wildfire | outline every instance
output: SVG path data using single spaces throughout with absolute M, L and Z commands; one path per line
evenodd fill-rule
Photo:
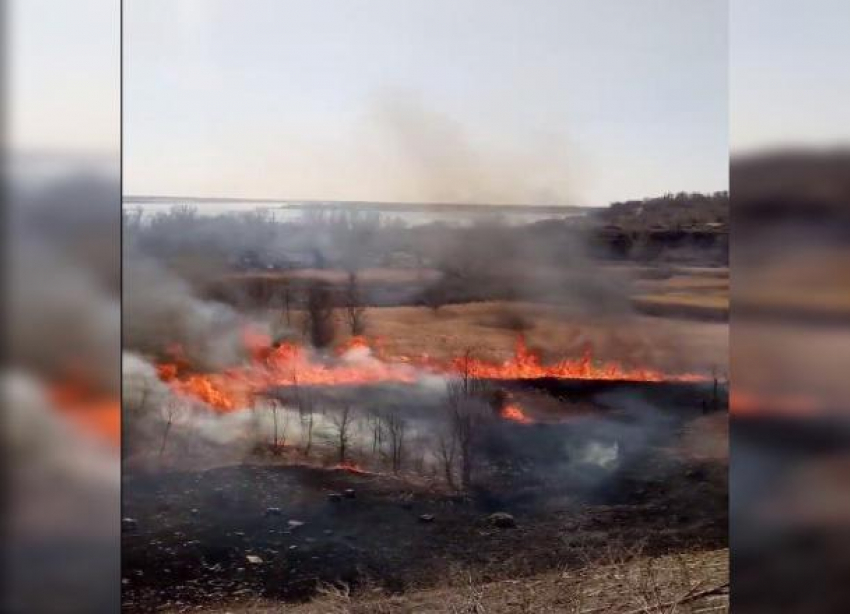
M 696 374 L 670 375 L 656 370 L 645 368 L 627 368 L 615 362 L 598 363 L 593 360 L 591 346 L 586 346 L 580 358 L 572 359 L 565 359 L 550 365 L 544 365 L 539 354 L 529 349 L 525 343 L 524 337 L 520 336 L 516 340 L 514 356 L 501 364 L 491 363 L 473 358 L 460 357 L 452 361 L 453 372 L 461 372 L 465 370 L 480 378 L 493 379 L 526 379 L 549 378 L 598 380 L 647 381 L 698 381 L 705 378 Z
M 53 385 L 49 390 L 49 396 L 55 406 L 78 425 L 89 432 L 114 445 L 118 445 L 120 441 L 121 427 L 121 408 L 119 400 L 105 393 L 98 391 L 84 381 L 68 380 Z
M 332 467 L 336 470 L 347 471 L 345 472 L 361 475 L 369 474 L 370 473 L 355 463 L 348 461 L 342 463 L 338 463 Z
M 530 424 L 534 421 L 527 417 L 523 411 L 518 405 L 511 403 L 502 408 L 500 414 L 502 418 L 512 421 L 524 424 Z
M 248 406 L 254 396 L 269 388 L 302 385 L 357 385 L 385 382 L 413 383 L 424 373 L 451 376 L 463 373 L 486 379 L 519 379 L 548 378 L 639 381 L 698 381 L 705 378 L 695 374 L 669 375 L 650 369 L 627 368 L 613 362 L 601 363 L 594 361 L 589 346 L 580 358 L 563 360 L 549 365 L 543 364 L 539 355 L 528 348 L 521 336 L 517 341 L 513 357 L 501 363 L 490 362 L 467 356 L 441 361 L 426 357 L 407 357 L 403 360 L 392 361 L 381 353 L 375 354 L 370 343 L 364 337 L 355 337 L 339 348 L 332 358 L 318 358 L 308 349 L 294 343 L 273 344 L 267 336 L 248 330 L 243 337 L 250 362 L 218 373 L 205 374 L 193 372 L 179 347 L 168 350 L 172 360 L 158 365 L 158 376 L 180 395 L 201 400 L 217 410 L 225 412 Z M 523 414 L 518 406 L 506 418 L 516 419 Z
M 823 405 L 819 403 L 814 398 L 800 395 L 766 394 L 758 394 L 742 390 L 734 390 L 730 396 L 729 403 L 730 412 L 734 415 L 740 417 L 770 416 L 795 417 L 804 417 L 808 418 L 821 415 L 827 415 L 831 412 Z

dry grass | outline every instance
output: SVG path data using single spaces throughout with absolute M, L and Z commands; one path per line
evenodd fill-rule
M 529 346 L 541 352 L 545 363 L 580 356 L 585 346 L 591 345 L 596 360 L 613 360 L 666 370 L 710 370 L 713 366 L 726 364 L 728 349 L 728 327 L 726 323 L 666 319 L 633 315 L 612 319 L 593 318 L 564 313 L 554 306 L 525 303 L 493 301 L 446 306 L 436 313 L 425 307 L 393 307 L 369 308 L 366 313 L 368 336 L 378 339 L 384 352 L 393 357 L 429 355 L 441 359 L 462 355 L 467 349 L 472 349 L 476 356 L 490 360 L 504 360 L 512 357 L 518 333 L 523 334 Z M 522 322 L 521 330 L 513 323 L 518 320 Z
M 728 611 L 728 550 L 654 557 L 641 556 L 639 548 L 626 549 L 618 544 L 610 544 L 588 555 L 582 567 L 525 578 L 480 584 L 469 571 L 446 573 L 451 587 L 413 592 L 394 596 L 382 596 L 367 590 L 363 596 L 353 596 L 346 586 L 322 587 L 318 596 L 308 604 L 289 605 L 260 602 L 213 611 L 222 614 L 270 614 L 274 612 L 297 614 L 549 614 L 597 614 L 610 613 L 633 614 L 717 614 Z
M 642 295 L 633 298 L 632 303 L 636 309 L 644 313 L 657 316 L 688 317 L 698 319 L 727 320 L 729 313 L 729 300 L 728 292 L 724 294 L 707 293 Z
M 635 287 L 637 294 L 632 297 L 632 304 L 638 311 L 657 316 L 686 317 L 698 319 L 728 320 L 729 310 L 730 282 L 728 269 L 695 269 L 677 268 L 670 277 L 663 279 L 647 279 L 636 282 Z

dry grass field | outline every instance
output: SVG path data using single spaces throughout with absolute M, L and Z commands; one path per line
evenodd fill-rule
M 635 293 L 632 297 L 632 304 L 636 310 L 649 315 L 724 321 L 728 320 L 729 310 L 730 281 L 728 268 L 719 269 L 699 268 L 679 268 L 672 271 L 672 275 L 665 279 L 650 279 L 638 280 L 635 284 Z
M 280 612 L 295 614 L 577 614 L 642 614 L 651 612 L 717 614 L 729 611 L 729 550 L 725 549 L 688 554 L 632 558 L 614 546 L 594 554 L 585 567 L 518 579 L 479 584 L 472 573 L 461 570 L 451 570 L 446 574 L 449 587 L 385 597 L 376 590 L 373 595 L 352 597 L 344 586 L 326 586 L 320 595 L 308 604 L 285 605 L 254 602 L 212 611 L 218 614 L 269 614 Z
M 661 318 L 630 314 L 614 318 L 579 316 L 564 313 L 558 306 L 504 301 L 489 301 L 445 306 L 436 311 L 425 307 L 371 307 L 366 310 L 366 333 L 388 357 L 427 356 L 443 359 L 458 356 L 469 350 L 478 358 L 499 361 L 512 357 L 518 335 L 522 335 L 530 348 L 540 352 L 545 363 L 580 356 L 589 343 L 595 360 L 616 360 L 640 366 L 679 371 L 708 370 L 726 363 L 728 350 L 728 323 Z M 347 337 L 342 314 L 338 314 L 337 328 L 342 340 Z

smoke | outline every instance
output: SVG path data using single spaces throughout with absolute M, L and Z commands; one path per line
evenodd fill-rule
M 123 326 L 125 348 L 142 353 L 159 354 L 178 344 L 192 364 L 203 369 L 217 369 L 236 363 L 244 353 L 243 332 L 247 320 L 225 304 L 199 299 L 189 284 L 151 258 L 136 256 L 125 259 L 124 271 Z M 254 317 L 250 322 L 260 332 L 265 332 L 263 322 Z
M 247 408 L 228 414 L 219 414 L 201 401 L 177 395 L 159 379 L 155 366 L 139 354 L 125 351 L 122 358 L 124 423 L 125 443 L 123 450 L 125 461 L 134 467 L 152 470 L 187 468 L 200 464 L 218 464 L 241 461 L 249 454 L 251 447 L 257 443 L 257 429 L 256 416 Z
M 54 489 L 60 483 L 67 489 L 66 496 L 71 497 L 82 487 L 91 488 L 93 492 L 111 496 L 111 489 L 118 488 L 119 478 L 110 462 L 115 451 L 73 422 L 49 401 L 46 389 L 37 379 L 20 371 L 4 374 L 3 388 L 7 398 L 6 427 L 3 431 L 3 443 L 10 456 L 12 482 L 19 487 L 18 492 L 32 488 L 34 493 L 41 488 L 51 488 L 55 497 L 59 496 Z M 36 524 L 32 527 L 42 531 L 43 523 L 57 523 L 57 528 L 67 527 L 65 521 L 68 510 L 62 505 L 46 507 L 36 495 L 33 499 L 25 497 L 16 498 L 14 503 L 29 512 L 9 515 L 12 520 Z M 96 512 L 114 521 L 117 513 L 108 506 Z M 105 494 L 100 491 L 106 487 L 110 492 Z M 78 503 L 83 505 L 87 502 L 81 498 Z
M 69 611 L 68 600 L 80 600 L 95 610 L 109 610 L 117 602 L 120 558 L 117 547 L 120 506 L 120 474 L 115 446 L 105 442 L 73 421 L 49 401 L 47 391 L 38 375 L 17 371 L 4 373 L 2 382 L 5 404 L 2 444 L 6 454 L 5 475 L 8 492 L 4 531 L 5 580 L 7 591 L 4 598 L 9 611 Z M 55 604 L 53 593 L 44 590 L 45 583 L 64 589 L 62 604 Z M 100 578 L 98 583 L 88 582 L 90 573 Z
M 10 361 L 18 367 L 51 379 L 84 377 L 92 383 L 114 392 L 119 389 L 118 368 L 120 306 L 117 295 L 117 267 L 108 263 L 117 261 L 117 244 L 111 237 L 116 228 L 117 184 L 97 176 L 85 176 L 46 186 L 15 187 L 10 209 L 10 242 L 9 277 Z M 69 215 L 69 206 L 77 206 L 73 215 Z
M 564 205 L 573 203 L 577 174 L 573 173 L 575 163 L 572 148 L 564 138 L 529 133 L 509 135 L 510 147 L 501 147 L 500 137 L 507 135 L 477 134 L 447 114 L 435 110 L 411 93 L 401 91 L 383 92 L 367 114 L 366 126 L 361 137 L 366 144 L 367 159 L 375 164 L 374 171 L 380 170 L 383 183 L 390 182 L 386 192 L 399 195 L 391 200 L 418 202 L 501 204 L 551 204 Z

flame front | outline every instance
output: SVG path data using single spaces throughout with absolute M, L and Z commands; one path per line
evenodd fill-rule
M 338 349 L 335 358 L 316 359 L 311 351 L 295 343 L 282 343 L 275 346 L 267 336 L 249 330 L 245 335 L 245 346 L 251 360 L 245 364 L 216 373 L 194 373 L 179 348 L 173 347 L 169 350 L 172 360 L 158 365 L 158 376 L 180 395 L 200 400 L 219 411 L 226 412 L 249 406 L 254 396 L 270 388 L 300 385 L 358 385 L 387 382 L 413 383 L 425 374 L 450 377 L 465 373 L 484 379 L 525 379 L 548 378 L 595 380 L 650 381 L 702 381 L 705 377 L 694 374 L 669 375 L 653 369 L 624 367 L 614 362 L 596 363 L 588 346 L 579 359 L 566 359 L 550 365 L 543 364 L 539 355 L 528 348 L 523 338 L 518 338 L 513 357 L 501 363 L 491 362 L 467 356 L 441 361 L 429 357 L 409 358 L 394 362 L 381 352 L 374 353 L 372 344 L 362 337 L 353 338 Z
M 522 408 L 515 404 L 512 403 L 507 405 L 501 410 L 500 415 L 504 419 L 524 424 L 530 424 L 533 422 L 530 418 L 526 416 Z
M 338 463 L 332 467 L 333 469 L 343 471 L 354 474 L 361 475 L 367 475 L 371 473 L 358 465 L 350 461 L 344 461 L 346 462 Z
M 49 389 L 49 396 L 54 406 L 80 427 L 113 445 L 119 445 L 121 432 L 121 408 L 120 401 L 113 396 L 92 386 L 84 380 L 69 379 L 52 384 Z

